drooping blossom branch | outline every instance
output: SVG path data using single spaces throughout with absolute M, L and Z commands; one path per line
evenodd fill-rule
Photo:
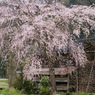
M 34 2 L 28 3 L 22 2 L 23 4 L 18 3 L 14 4 L 15 3 L 8 3 L 11 5 L 0 7 L 1 13 L 0 18 L 0 52 L 3 56 L 4 58 L 5 54 L 7 56 L 9 51 L 10 51 L 14 54 L 16 59 L 18 63 L 23 62 L 23 58 L 29 58 L 33 60 L 31 61 L 32 60 L 29 61 L 30 65 L 28 64 L 25 65 L 24 72 L 25 76 L 29 79 L 31 79 L 31 76 L 35 75 L 37 73 L 35 73 L 37 68 L 41 68 L 41 63 L 42 63 L 41 59 L 43 58 L 44 60 L 44 57 L 40 57 L 37 55 L 43 55 L 49 58 L 54 58 L 54 60 L 55 60 L 53 52 L 54 47 L 59 50 L 62 49 L 64 53 L 65 54 L 69 52 L 71 54 L 75 61 L 77 65 L 84 65 L 84 64 L 87 60 L 86 55 L 84 51 L 84 48 L 81 43 L 78 43 L 76 37 L 80 37 L 81 32 L 83 32 L 86 37 L 89 35 L 89 31 L 92 31 L 90 30 L 95 29 L 95 7 L 85 6 L 81 6 L 75 5 L 77 6 L 71 6 L 71 8 L 68 8 L 63 5 L 59 3 L 49 4 L 45 4 L 47 3 L 41 4 L 40 2 L 36 3 Z M 6 9 L 7 9 L 7 11 L 3 11 Z M 37 51 L 42 50 L 39 52 Z

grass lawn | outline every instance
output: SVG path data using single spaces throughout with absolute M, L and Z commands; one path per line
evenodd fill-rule
M 0 88 L 8 88 L 8 79 L 0 79 Z
M 14 89 L 13 88 L 10 92 L 8 88 L 4 88 L 4 90 L 0 90 L 0 95 L 21 95 L 20 92 L 20 91 Z M 22 94 L 25 95 L 27 94 Z
M 8 87 L 8 80 L 6 79 L 0 79 L 0 88 L 5 88 L 2 90 L 0 90 L 0 95 L 21 95 L 21 92 L 17 90 L 13 89 L 9 90 Z M 55 95 L 95 95 L 95 93 L 67 93 L 59 92 Z M 28 94 L 24 94 L 22 95 L 26 95 Z
M 20 91 L 13 89 L 12 88 L 10 92 L 8 88 L 4 88 L 6 89 L 0 91 L 0 95 L 21 95 L 20 92 Z M 59 92 L 59 93 L 55 95 L 95 95 L 95 93 L 62 93 Z M 29 95 L 27 94 L 22 94 L 25 95 Z M 35 94 L 30 94 L 33 95 Z
M 4 79 L 2 78 L 1 77 L 0 82 L 4 82 L 8 83 L 8 79 Z
M 78 93 L 60 93 L 60 92 L 57 94 L 62 95 L 95 95 L 95 93 L 86 93 L 82 92 Z

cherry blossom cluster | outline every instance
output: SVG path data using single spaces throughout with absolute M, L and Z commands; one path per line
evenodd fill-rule
M 18 64 L 19 64 L 24 61 L 22 60 L 28 58 L 28 62 L 27 60 L 23 73 L 24 71 L 24 76 L 28 78 L 26 79 L 31 79 L 36 73 L 36 69 L 42 68 L 41 67 L 41 62 L 42 64 L 41 57 L 37 56 L 42 54 L 40 53 L 46 54 L 48 58 L 53 58 L 51 57 L 55 55 L 53 52 L 54 48 L 59 50 L 62 49 L 64 53 L 64 54 L 69 53 L 71 54 L 75 61 L 76 65 L 78 65 L 83 66 L 86 62 L 87 60 L 85 52 L 82 43 L 78 43 L 77 38 L 79 38 L 82 31 L 85 36 L 86 39 L 89 35 L 89 31 L 95 29 L 95 7 L 89 6 L 84 6 L 78 5 L 72 6 L 69 8 L 59 3 L 47 4 L 44 2 L 43 4 L 37 1 L 38 2 L 30 2 L 32 3 L 24 2 L 10 2 L 8 5 L 0 7 L 0 52 L 2 55 L 2 57 L 6 57 L 6 60 L 10 51 L 14 54 Z M 43 50 L 43 52 L 39 52 L 39 55 L 36 51 Z

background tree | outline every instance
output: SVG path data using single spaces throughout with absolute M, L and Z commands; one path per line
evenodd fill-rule
M 90 5 L 95 4 L 95 0 L 62 0 L 60 1 L 64 3 L 62 4 L 65 4 L 67 6 L 79 4 L 77 5 Z

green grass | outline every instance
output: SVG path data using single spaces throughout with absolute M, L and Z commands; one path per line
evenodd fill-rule
M 0 79 L 0 88 L 7 88 L 8 86 L 8 80 L 6 79 Z
M 13 88 L 10 92 L 8 88 L 4 88 L 6 89 L 0 90 L 0 95 L 21 95 L 20 93 L 22 92 L 19 91 L 14 89 Z M 25 94 L 24 94 L 23 95 L 27 95 Z
M 57 94 L 62 95 L 95 95 L 95 93 L 83 93 L 85 92 L 77 93 L 66 93 L 60 92 Z
M 8 79 L 0 79 L 0 82 L 3 82 L 8 83 Z
M 8 90 L 10 89 L 6 88 L 2 90 L 0 90 L 0 95 L 22 95 L 20 93 L 22 92 L 19 91 L 14 89 Z M 59 92 L 58 95 L 95 95 L 95 93 L 65 93 Z M 22 94 L 25 95 L 29 95 L 27 94 Z M 31 93 L 31 95 L 32 95 L 32 94 Z

